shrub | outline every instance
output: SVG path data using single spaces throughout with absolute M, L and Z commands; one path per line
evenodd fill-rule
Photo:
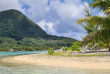
M 68 47 L 63 47 L 63 51 L 66 52 L 68 49 Z
M 69 48 L 71 52 L 72 51 L 76 51 L 81 52 L 81 48 L 80 50 L 81 47 L 79 42 L 77 41 L 78 42 L 73 42 L 73 45 Z
M 54 53 L 54 49 L 53 51 L 50 47 L 48 50 L 48 54 L 51 55 Z
M 1 49 L 0 49 L 1 52 L 3 50 Z

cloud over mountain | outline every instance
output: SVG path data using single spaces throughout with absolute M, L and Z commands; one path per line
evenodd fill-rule
M 0 0 L 0 5 L 3 5 L 0 7 L 0 11 L 8 9 L 16 9 L 21 11 L 33 21 L 37 23 L 40 26 L 49 34 L 62 36 L 75 38 L 79 40 L 81 40 L 80 36 L 78 35 L 81 34 L 85 36 L 86 35 L 83 28 L 79 25 L 77 25 L 76 20 L 84 17 L 84 12 L 83 7 L 84 9 L 83 2 L 80 0 L 8 0 L 10 1 L 6 0 Z

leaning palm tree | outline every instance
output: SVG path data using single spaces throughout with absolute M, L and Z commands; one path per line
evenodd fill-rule
M 110 1 L 108 0 L 92 0 L 96 2 L 89 4 L 94 8 L 96 8 L 97 7 L 104 11 L 107 15 L 107 17 L 93 16 L 88 17 L 81 19 L 77 21 L 79 24 L 84 23 L 89 24 L 89 26 L 99 27 L 98 28 L 100 29 L 97 31 L 93 32 L 88 35 L 83 39 L 82 43 L 86 44 L 90 42 L 97 42 L 101 41 L 105 43 L 107 43 L 107 45 L 109 49 L 110 52 L 109 40 L 110 42 L 110 15 L 109 11 L 110 13 L 109 9 L 110 5 Z
M 91 25 L 89 25 L 89 23 L 85 25 L 83 25 L 83 26 L 86 31 L 87 34 L 89 34 L 98 30 L 98 27 Z M 90 10 L 90 6 L 83 5 L 85 6 L 84 10 L 86 14 L 84 15 L 87 17 L 91 17 L 92 15 L 92 11 Z

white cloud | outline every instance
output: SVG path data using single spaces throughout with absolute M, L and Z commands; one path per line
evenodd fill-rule
M 33 21 L 36 23 L 49 34 L 62 36 L 75 38 L 81 40 L 79 36 L 79 34 L 80 34 L 84 33 L 83 35 L 86 35 L 84 32 L 84 30 L 81 26 L 76 23 L 76 19 L 77 20 L 84 17 L 84 13 L 82 0 L 65 0 L 61 2 L 61 0 L 50 0 L 50 4 L 48 1 L 49 0 L 0 0 L 0 11 L 10 9 L 16 9 L 21 11 Z M 48 5 L 49 4 L 51 5 Z M 21 9 L 22 8 L 24 9 Z
M 0 11 L 11 9 L 16 9 L 20 11 L 23 11 L 20 4 L 18 0 L 0 0 Z
M 46 22 L 47 21 L 43 20 L 38 23 L 40 26 L 40 28 L 41 26 L 43 30 L 44 30 L 49 34 L 55 35 L 56 33 L 54 29 L 53 30 L 53 25 L 56 23 L 52 23 L 50 22 L 46 23 Z
M 25 11 L 28 12 L 27 16 L 35 22 L 38 23 L 39 26 L 43 28 L 41 29 L 43 29 L 49 34 L 63 36 L 70 37 L 78 39 L 79 37 L 78 33 L 79 34 L 84 32 L 84 29 L 76 23 L 76 19 L 77 20 L 84 17 L 84 12 L 83 8 L 84 8 L 83 4 L 81 0 L 66 0 L 63 2 L 62 2 L 59 0 L 50 0 L 50 4 L 49 2 L 50 5 L 48 5 L 48 0 L 32 0 L 34 1 L 30 0 L 20 0 L 20 3 L 21 1 L 23 5 L 26 5 L 30 7 L 28 10 Z M 80 38 L 79 40 L 81 40 Z
M 40 21 L 44 18 L 45 14 L 48 10 L 47 4 L 48 0 L 18 0 L 25 6 L 26 5 L 30 7 L 28 10 L 25 11 L 29 14 L 26 15 L 32 20 L 35 22 L 39 22 Z

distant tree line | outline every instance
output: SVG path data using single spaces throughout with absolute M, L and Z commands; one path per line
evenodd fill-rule
M 68 47 L 72 45 L 73 41 L 74 40 L 70 41 L 72 40 L 70 39 L 63 38 L 65 39 L 62 38 L 61 40 L 59 39 L 60 40 L 54 39 L 56 40 L 47 39 L 37 38 L 39 39 L 31 38 L 24 38 L 21 40 L 16 40 L 11 38 L 5 37 L 0 37 L 0 51 L 10 51 L 10 49 L 14 49 L 18 51 L 34 51 L 43 50 L 47 50 L 48 48 L 59 49 L 63 46 L 67 47 L 66 46 Z

